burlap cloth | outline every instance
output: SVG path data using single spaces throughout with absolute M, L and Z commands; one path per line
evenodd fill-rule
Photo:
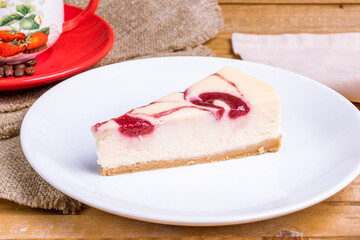
M 215 0 L 178 0 L 174 1 L 152 0 L 101 0 L 96 13 L 109 22 L 115 32 L 115 42 L 111 51 L 104 59 L 95 65 L 95 67 L 130 59 L 156 56 L 187 55 L 211 56 L 212 52 L 207 48 L 201 45 L 219 32 L 223 26 L 220 8 Z M 0 92 L 0 197 L 33 207 L 59 210 L 65 214 L 78 212 L 81 207 L 81 203 L 63 194 L 44 181 L 31 167 L 24 156 L 20 145 L 19 134 L 21 122 L 28 109 L 38 97 L 52 86 L 47 86 L 34 89 L 16 91 Z M 66 3 L 84 8 L 88 1 L 80 0 L 67 0 Z

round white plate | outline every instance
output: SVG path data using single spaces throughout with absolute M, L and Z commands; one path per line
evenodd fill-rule
M 308 78 L 283 70 L 259 64 L 231 59 L 196 57 L 165 57 L 123 62 L 85 72 L 59 84 L 40 97 L 30 109 L 24 119 L 21 130 L 21 142 L 26 157 L 35 170 L 49 183 L 66 194 L 88 205 L 122 216 L 153 222 L 182 225 L 221 225 L 250 222 L 271 218 L 303 209 L 324 200 L 339 191 L 356 178 L 360 171 L 360 113 L 351 103 L 334 91 Z M 96 162 L 96 145 L 89 128 L 94 124 L 123 114 L 132 108 L 147 104 L 173 91 L 182 91 L 190 85 L 225 66 L 232 66 L 268 83 L 274 88 L 281 98 L 282 112 L 281 128 L 283 136 L 281 149 L 276 153 L 270 153 L 258 156 L 200 165 L 135 173 L 109 177 L 99 176 L 99 167 Z

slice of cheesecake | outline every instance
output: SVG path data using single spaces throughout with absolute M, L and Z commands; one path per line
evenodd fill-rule
M 274 89 L 267 84 L 233 68 L 225 67 L 218 72 L 192 85 L 183 92 L 175 92 L 145 106 L 133 109 L 121 116 L 95 125 L 91 129 L 96 140 L 97 146 L 98 163 L 101 167 L 101 175 L 110 175 L 154 169 L 175 167 L 230 159 L 261 154 L 267 152 L 276 152 L 280 146 L 281 135 L 279 127 L 280 115 L 280 100 Z

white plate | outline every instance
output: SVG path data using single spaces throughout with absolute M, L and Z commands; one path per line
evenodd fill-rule
M 21 128 L 21 143 L 26 156 L 31 165 L 45 180 L 64 193 L 87 204 L 112 213 L 132 218 L 154 222 L 181 225 L 220 225 L 251 222 L 275 217 L 303 209 L 324 200 L 339 191 L 356 178 L 360 171 L 360 115 L 358 110 L 349 102 L 334 91 L 312 80 L 290 72 L 259 64 L 236 60 L 217 58 L 191 57 L 169 57 L 139 60 L 120 63 L 85 72 L 59 84 L 40 97 L 27 113 Z M 144 105 L 173 91 L 182 91 L 191 84 L 217 71 L 224 66 L 233 66 L 270 84 L 280 96 L 282 107 L 282 146 L 279 152 L 258 156 L 200 165 L 105 177 L 99 175 L 99 167 L 96 163 L 95 142 L 90 131 L 91 125 L 120 115 L 134 107 Z

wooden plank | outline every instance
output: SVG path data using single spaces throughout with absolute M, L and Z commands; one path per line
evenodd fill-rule
M 232 47 L 231 38 L 231 34 L 228 35 L 230 36 L 224 37 L 217 37 L 212 39 L 205 44 L 205 46 L 209 47 L 209 48 L 218 53 L 222 53 L 227 54 L 232 53 Z
M 218 0 L 221 6 L 221 4 L 285 4 L 289 5 L 294 4 L 334 4 L 338 5 L 343 4 L 360 4 L 360 0 Z
M 354 103 L 354 104 L 360 111 L 360 103 Z M 360 181 L 359 180 L 359 182 L 360 182 Z
M 41 209 L 31 208 L 27 206 L 21 205 L 11 201 L 3 199 L 0 199 L 0 217 L 4 216 L 13 215 L 27 216 L 28 215 L 59 215 L 60 213 L 59 211 L 51 210 L 47 210 Z
M 360 185 L 355 184 L 351 184 L 341 191 L 323 202 L 327 202 L 338 203 L 338 205 L 346 204 L 347 205 L 356 205 L 360 206 Z
M 0 238 L 78 238 L 85 237 L 100 238 L 104 237 L 111 238 L 120 238 L 145 237 L 149 238 L 160 237 L 200 237 L 204 238 L 217 237 L 221 238 L 242 237 L 254 238 L 255 237 L 270 237 L 276 232 L 282 229 L 293 230 L 304 233 L 308 236 L 313 237 L 318 237 L 325 236 L 329 237 L 350 236 L 360 236 L 360 206 L 335 206 L 330 204 L 322 203 L 302 211 L 285 216 L 260 222 L 239 225 L 218 227 L 190 227 L 172 226 L 142 222 L 121 217 L 109 214 L 97 215 L 72 215 L 68 216 L 54 215 L 4 216 L 0 216 Z
M 336 5 L 242 5 L 230 4 L 221 6 L 226 26 L 222 33 L 230 34 L 236 32 L 259 34 L 301 33 L 299 32 L 316 33 L 354 32 L 359 32 L 360 12 L 360 5 L 345 5 L 341 8 Z

